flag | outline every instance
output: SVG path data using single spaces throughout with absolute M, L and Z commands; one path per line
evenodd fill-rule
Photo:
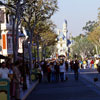
M 68 38 L 67 40 L 67 45 L 68 47 L 71 43 L 71 42 Z

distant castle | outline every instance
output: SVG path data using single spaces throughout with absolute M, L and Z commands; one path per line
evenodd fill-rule
M 58 34 L 57 41 L 58 41 L 56 47 L 57 45 L 57 49 L 56 53 L 59 57 L 61 55 L 66 56 L 68 49 L 67 42 L 68 38 L 68 34 L 66 33 L 68 33 L 67 26 L 67 22 L 66 19 L 63 25 L 63 30 L 59 30 L 59 28 L 57 34 Z

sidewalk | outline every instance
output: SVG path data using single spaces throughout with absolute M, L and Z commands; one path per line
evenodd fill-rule
M 100 73 L 99 75 L 97 71 L 93 71 L 91 72 L 86 72 L 88 73 L 80 72 L 80 76 L 85 79 L 89 82 L 93 84 L 97 87 L 100 88 Z M 98 81 L 94 82 L 94 78 L 98 78 Z
M 25 100 L 27 97 L 36 86 L 38 84 L 38 80 L 36 81 L 32 81 L 34 82 L 29 83 L 29 80 L 27 76 L 27 90 L 23 91 L 21 87 L 21 89 L 20 92 L 21 90 L 20 96 L 21 100 Z

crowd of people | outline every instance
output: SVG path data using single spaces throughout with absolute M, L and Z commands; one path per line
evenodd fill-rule
M 98 58 L 94 59 L 90 58 L 85 58 L 84 60 L 72 59 L 64 60 L 66 59 L 58 59 L 54 60 L 42 61 L 39 63 L 37 63 L 39 66 L 41 70 L 41 75 L 40 80 L 42 80 L 42 79 L 47 81 L 50 82 L 57 82 L 61 81 L 62 82 L 67 79 L 68 79 L 67 74 L 68 70 L 72 71 L 74 72 L 75 80 L 78 80 L 78 69 L 85 69 L 89 68 L 87 69 L 92 69 L 96 68 L 98 71 L 99 73 L 100 59 Z
M 100 61 L 99 60 L 100 58 L 86 58 L 82 60 L 79 60 L 80 68 L 81 69 L 85 69 L 89 68 L 92 69 L 96 69 L 97 68 Z
M 15 99 L 16 100 L 20 100 L 20 89 L 21 81 L 23 77 L 24 74 L 23 69 L 23 63 L 20 61 L 16 61 L 15 64 L 10 62 L 10 61 L 5 62 L 7 61 L 3 62 L 0 64 L 0 79 L 5 79 L 9 80 L 10 84 L 10 91 L 9 89 L 10 93 L 10 100 Z M 29 74 L 27 73 L 29 72 L 25 71 L 26 74 Z M 27 69 L 27 64 L 25 65 L 26 67 Z
M 51 83 L 58 82 L 63 82 L 68 79 L 67 73 L 69 70 L 74 72 L 75 81 L 76 80 L 78 80 L 78 74 L 79 76 L 78 69 L 95 68 L 97 68 L 98 70 L 99 71 L 100 71 L 100 68 L 99 70 L 98 67 L 99 69 L 100 67 L 100 59 L 92 60 L 94 59 L 87 59 L 81 60 L 73 59 L 75 60 L 69 59 L 57 59 L 53 60 L 50 60 L 38 62 L 37 61 L 33 61 L 33 67 L 31 72 L 29 69 L 29 65 L 27 61 L 24 65 L 24 67 L 22 61 L 17 61 L 14 63 L 9 62 L 11 61 L 3 62 L 0 64 L 0 79 L 8 79 L 10 83 L 10 96 L 11 98 L 15 98 L 15 100 L 20 100 L 20 85 L 21 85 L 25 86 L 23 84 L 25 80 L 26 82 L 25 75 L 30 76 L 30 73 L 31 75 L 33 71 L 36 74 L 34 74 L 36 78 L 34 79 L 38 79 L 40 83 L 41 81 L 43 82 L 47 82 Z
M 70 64 L 67 60 L 62 59 L 58 60 L 54 60 L 46 61 L 40 61 L 42 62 L 36 64 L 41 65 L 39 66 L 41 70 L 40 69 L 41 75 L 40 73 L 41 76 L 39 80 L 40 80 L 41 83 L 41 80 L 51 83 L 49 82 L 62 82 L 68 79 L 67 74 L 65 73 L 67 73 L 69 69 L 73 70 L 75 74 L 75 80 L 78 80 L 78 76 L 79 62 L 78 60 L 71 61 Z

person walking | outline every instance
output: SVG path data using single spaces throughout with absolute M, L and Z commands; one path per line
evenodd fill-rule
M 63 61 L 61 61 L 60 64 L 59 68 L 60 70 L 60 79 L 62 83 L 64 81 L 64 77 L 65 67 Z
M 94 69 L 94 60 L 92 58 L 91 63 L 91 69 Z
M 54 67 L 55 67 L 55 74 L 56 82 L 59 82 L 59 72 L 60 74 L 59 67 L 59 63 L 57 61 Z
M 51 71 L 51 81 L 54 82 L 55 82 L 55 72 L 54 63 L 53 61 L 50 65 Z
M 97 65 L 97 70 L 100 75 L 100 57 Z
M 51 81 L 51 65 L 49 63 L 47 66 L 48 73 L 47 71 L 47 77 L 49 84 Z
M 21 74 L 18 67 L 19 67 L 19 63 L 20 62 L 16 61 L 14 66 L 13 69 L 13 75 L 14 73 L 13 80 L 13 96 L 14 96 L 16 100 L 21 100 L 20 97 L 20 84 Z
M 78 74 L 79 64 L 78 60 L 75 60 L 74 67 L 73 66 L 75 80 L 78 80 Z

